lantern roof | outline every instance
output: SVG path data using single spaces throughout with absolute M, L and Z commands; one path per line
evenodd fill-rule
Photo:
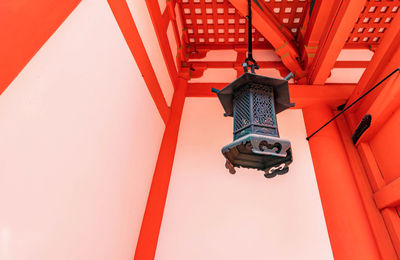
M 234 92 L 241 88 L 253 83 L 255 84 L 269 86 L 273 88 L 275 107 L 275 112 L 278 113 L 283 111 L 289 108 L 295 106 L 290 101 L 288 86 L 288 81 L 280 79 L 264 76 L 259 75 L 251 73 L 246 72 L 221 90 L 217 92 L 218 97 L 225 111 L 225 116 L 233 116 L 233 104 Z

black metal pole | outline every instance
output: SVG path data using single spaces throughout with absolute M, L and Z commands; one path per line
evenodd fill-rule
M 252 21 L 251 4 L 251 0 L 248 0 L 248 59 L 253 62 L 252 49 Z
M 325 127 L 346 111 L 351 107 L 358 102 L 372 91 L 382 83 L 385 81 L 395 73 L 395 72 L 400 71 L 400 68 L 397 68 L 387 76 L 379 82 L 356 100 L 331 119 L 317 130 L 306 138 L 308 140 Z

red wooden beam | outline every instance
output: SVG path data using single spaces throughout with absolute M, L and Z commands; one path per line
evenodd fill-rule
M 361 77 L 357 86 L 346 104 L 350 104 L 380 80 L 386 76 L 395 69 L 399 67 L 400 53 L 399 43 L 400 35 L 400 12 L 398 12 L 391 25 L 384 34 L 383 38 L 378 48 L 372 58 L 368 66 Z
M 380 169 L 378 165 L 375 157 L 368 143 L 364 142 L 360 142 L 357 146 L 360 156 L 363 162 L 364 166 L 367 171 L 368 177 L 372 187 L 375 192 L 377 192 L 382 189 L 387 185 L 383 177 Z M 381 213 L 383 217 L 386 224 L 387 229 L 389 233 L 394 247 L 398 255 L 400 255 L 400 223 L 398 213 L 396 208 L 389 207 L 385 207 L 381 209 Z M 387 197 L 383 194 L 378 196 L 378 201 L 379 205 L 383 206 L 389 201 Z M 392 188 L 388 186 L 388 194 Z M 382 198 L 379 197 L 382 196 Z
M 352 141 L 352 134 L 346 122 L 345 117 L 338 117 L 335 121 L 338 127 L 344 147 L 345 147 L 354 178 L 369 221 L 376 243 L 380 253 L 381 259 L 390 259 L 397 260 L 397 255 L 393 245 L 388 231 L 382 216 L 373 198 L 374 194 L 364 166 L 357 150 Z
M 324 84 L 326 80 L 329 76 L 332 69 L 340 52 L 344 46 L 351 31 L 365 4 L 365 0 L 342 0 L 339 4 L 333 21 L 332 22 L 331 26 L 328 26 L 328 30 L 326 34 L 324 42 L 320 42 L 318 51 L 310 68 L 308 77 L 311 84 Z
M 186 43 L 185 45 L 183 34 L 181 38 L 180 34 L 184 32 L 179 32 L 177 17 L 177 15 L 175 12 L 176 1 L 174 0 L 169 0 L 171 1 L 167 1 L 167 7 L 165 11 L 163 12 L 167 12 L 169 15 L 169 19 L 172 25 L 173 30 L 176 44 L 178 46 L 177 57 L 175 57 L 177 65 L 178 71 L 180 71 L 182 64 L 182 62 L 186 61 L 188 58 L 186 54 Z M 181 22 L 182 24 L 182 21 L 178 21 Z
M 391 235 L 392 242 L 396 250 L 398 257 L 400 254 L 400 227 L 399 214 L 397 210 L 397 208 L 385 208 L 381 211 L 383 216 L 390 235 Z
M 198 69 L 217 68 L 231 68 L 235 69 L 240 68 L 241 71 L 243 71 L 242 62 L 238 62 L 220 61 L 211 61 L 207 62 L 188 62 L 187 64 L 188 66 L 193 68 L 194 69 Z M 284 65 L 279 61 L 260 61 L 256 63 L 261 67 L 259 68 L 272 68 L 283 67 Z
M 192 69 L 191 74 L 191 78 L 198 78 L 202 77 L 205 70 L 210 68 L 225 69 L 229 69 L 231 68 L 236 70 L 239 77 L 243 72 L 242 62 L 245 58 L 245 52 L 238 52 L 237 60 L 235 62 L 225 61 L 206 61 L 184 62 L 183 65 Z M 270 68 L 277 69 L 282 77 L 284 77 L 290 73 L 283 64 L 282 62 L 278 61 L 259 61 L 258 64 L 261 68 Z M 335 68 L 365 68 L 369 61 L 337 61 L 335 64 Z
M 373 191 L 375 192 L 385 185 L 385 182 L 381 173 L 379 167 L 372 151 L 368 143 L 362 142 L 361 142 L 357 145 L 357 149 L 364 166 L 368 178 Z
M 156 165 L 145 211 L 135 253 L 134 259 L 140 260 L 147 259 L 154 259 L 164 210 L 175 153 L 179 129 L 186 93 L 187 85 L 187 81 L 180 78 L 178 81 L 178 85 L 174 93 L 171 108 L 171 115 L 166 127 L 160 149 Z
M 315 171 L 315 174 L 318 185 L 320 196 L 333 253 L 334 259 L 381 259 L 380 255 L 361 197 L 354 179 L 351 166 L 339 132 L 335 121 L 333 122 L 310 139 L 309 144 Z M 303 113 L 307 134 L 311 134 L 323 124 L 332 118 L 333 114 L 331 109 L 327 105 L 319 104 L 303 109 Z
M 377 96 L 371 105 L 366 113 L 367 114 L 371 115 L 371 125 L 363 134 L 358 141 L 359 142 L 368 141 L 375 136 L 375 135 L 381 128 L 390 118 L 393 114 L 400 106 L 400 74 L 398 71 L 396 74 L 392 75 L 392 77 L 388 79 L 388 81 L 384 87 Z M 396 132 L 400 129 L 395 129 Z
M 107 0 L 122 33 L 141 73 L 158 110 L 164 122 L 167 123 L 169 115 L 169 109 L 165 99 L 153 68 L 137 29 L 128 6 L 125 0 Z
M 334 68 L 366 68 L 368 66 L 369 62 L 370 61 L 336 61 L 334 65 Z
M 240 68 L 243 72 L 242 62 L 220 61 L 197 61 L 191 62 L 187 62 L 187 66 L 191 67 L 195 69 L 219 68 L 233 68 L 235 69 Z M 334 67 L 337 68 L 367 68 L 369 61 L 336 61 Z M 277 69 L 285 66 L 281 61 L 257 61 L 258 65 L 262 68 L 273 68 Z
M 216 94 L 211 92 L 211 88 L 221 89 L 228 85 L 230 83 L 188 83 L 187 97 L 216 97 Z
M 195 47 L 191 45 L 186 47 L 189 47 L 189 59 L 197 58 L 199 57 L 192 56 L 192 54 L 190 51 L 199 52 L 205 53 L 211 50 L 227 50 L 247 48 L 247 45 L 241 44 L 220 44 L 217 43 L 213 44 L 196 44 Z M 262 44 L 258 43 L 253 43 L 253 50 L 274 50 L 274 48 L 267 42 Z M 347 49 L 370 49 L 368 45 L 363 45 L 350 43 L 346 43 L 344 48 Z
M 167 12 L 169 16 L 169 19 L 172 24 L 172 26 L 174 34 L 176 44 L 178 47 L 182 45 L 181 39 L 179 35 L 178 25 L 177 24 L 175 11 L 174 9 L 176 2 L 168 1 L 167 2 L 167 6 L 164 12 Z M 163 15 L 164 17 L 164 14 Z
M 314 85 L 294 85 L 290 84 L 289 89 L 291 102 L 293 102 L 296 104 L 295 108 L 304 108 L 309 106 L 313 104 L 321 103 L 325 103 L 333 107 L 337 106 L 344 103 L 352 92 L 355 86 L 350 84 L 346 85 L 320 85 L 322 86 Z M 222 89 L 230 83 L 189 83 L 188 86 L 187 97 L 216 97 L 216 94 L 211 92 L 211 88 Z
M 0 40 L 1 44 L 0 53 L 0 94 L 4 91 L 42 46 L 57 29 L 80 2 L 80 0 L 70 0 L 60 1 L 48 0 L 26 1 L 2 0 L 0 3 Z
M 381 209 L 388 207 L 399 207 L 400 205 L 400 177 L 392 182 L 383 187 L 374 194 L 374 198 L 377 206 L 380 210 Z
M 199 51 L 207 52 L 211 50 L 225 50 L 246 49 L 247 51 L 248 45 L 246 44 L 230 44 L 224 43 L 226 44 L 220 44 L 216 43 L 214 44 L 196 44 L 195 48 L 198 52 Z M 253 50 L 256 49 L 261 50 L 259 49 L 266 50 L 274 50 L 274 49 L 268 42 L 260 44 L 261 43 L 253 43 Z
M 176 68 L 174 62 L 175 57 L 173 57 L 170 44 L 169 43 L 167 35 L 167 30 L 169 22 L 169 15 L 167 11 L 165 16 L 162 15 L 159 4 L 157 0 L 145 0 L 147 5 L 150 16 L 152 20 L 153 26 L 155 30 L 163 57 L 166 64 L 169 75 L 172 83 L 175 88 L 178 77 Z
M 206 57 L 208 51 L 214 50 L 212 51 L 219 50 L 242 50 L 247 51 L 247 45 L 239 44 L 219 44 L 217 43 L 212 45 L 207 44 L 203 44 L 203 45 L 198 44 L 194 47 L 191 45 L 187 45 L 188 60 L 189 59 L 201 59 Z M 267 43 L 265 44 L 253 44 L 253 50 L 273 50 L 273 48 L 268 46 Z
M 299 54 L 293 42 L 293 39 L 289 38 L 280 28 L 273 13 L 263 4 L 263 1 L 258 1 L 262 8 L 262 9 L 255 4 L 252 5 L 253 26 L 268 40 L 275 49 L 275 51 L 281 58 L 284 65 L 291 71 L 295 74 L 295 78 L 299 79 L 305 76 L 305 73 L 298 61 Z M 244 16 L 247 15 L 247 0 L 229 0 L 232 5 Z
M 320 44 L 321 39 L 327 27 L 334 18 L 332 10 L 336 10 L 341 1 L 325 1 L 324 3 L 321 1 L 315 1 L 312 12 L 307 25 L 305 25 L 307 28 L 301 46 L 302 56 L 304 60 L 304 65 L 307 69 L 311 64 L 314 58 Z

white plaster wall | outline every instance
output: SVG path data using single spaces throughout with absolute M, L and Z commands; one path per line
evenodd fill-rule
M 165 10 L 166 6 L 166 1 L 168 0 L 158 0 L 158 1 L 160 8 L 162 14 Z
M 253 50 L 253 56 L 256 61 L 280 61 L 281 59 L 275 52 L 274 50 L 261 50 L 255 49 L 257 50 Z
M 205 69 L 203 75 L 199 78 L 192 78 L 187 82 L 192 83 L 212 82 L 215 83 L 224 83 L 233 81 L 237 78 L 237 74 L 236 70 L 232 69 L 217 69 L 211 68 L 213 69 Z
M 267 180 L 260 171 L 239 168 L 236 175 L 230 175 L 224 166 L 225 160 L 219 149 L 232 141 L 232 118 L 223 118 L 223 109 L 216 98 L 188 98 L 185 104 L 171 180 L 155 259 L 164 260 L 228 259 L 232 260 L 255 259 L 333 259 L 309 149 L 301 110 L 287 110 L 278 115 L 279 127 L 281 137 L 289 139 L 292 143 L 294 161 L 288 174 Z
M 369 61 L 372 59 L 374 52 L 370 50 L 366 49 L 342 49 L 337 59 L 339 61 Z
M 331 84 L 337 83 L 339 84 L 344 83 L 357 84 L 365 70 L 365 68 L 334 68 L 331 70 L 331 74 L 325 83 L 333 83 Z M 370 61 L 373 56 L 374 52 L 367 49 L 342 49 L 337 59 L 339 61 Z
M 326 83 L 336 83 L 341 84 L 339 83 L 347 84 L 345 83 L 355 84 L 359 81 L 365 70 L 365 68 L 353 68 L 349 69 L 343 68 L 334 68 L 331 70 L 331 74 L 330 76 L 326 81 Z
M 131 54 L 106 1 L 84 0 L 80 4 L 40 50 L 9 87 L 0 97 L 0 260 L 103 259 L 133 259 L 134 252 L 164 128 L 163 123 Z
M 234 50 L 211 50 L 206 53 L 206 57 L 205 57 L 201 59 L 190 59 L 190 61 L 236 61 L 237 57 L 237 52 Z

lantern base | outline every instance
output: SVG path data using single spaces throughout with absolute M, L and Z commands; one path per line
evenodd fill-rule
M 284 174 L 288 172 L 288 166 L 292 161 L 291 145 L 290 141 L 276 137 L 254 134 L 248 134 L 223 147 L 222 152 L 227 160 L 226 165 L 230 172 L 231 173 L 235 173 L 234 167 L 240 167 L 257 169 L 265 172 L 265 177 L 269 178 Z

